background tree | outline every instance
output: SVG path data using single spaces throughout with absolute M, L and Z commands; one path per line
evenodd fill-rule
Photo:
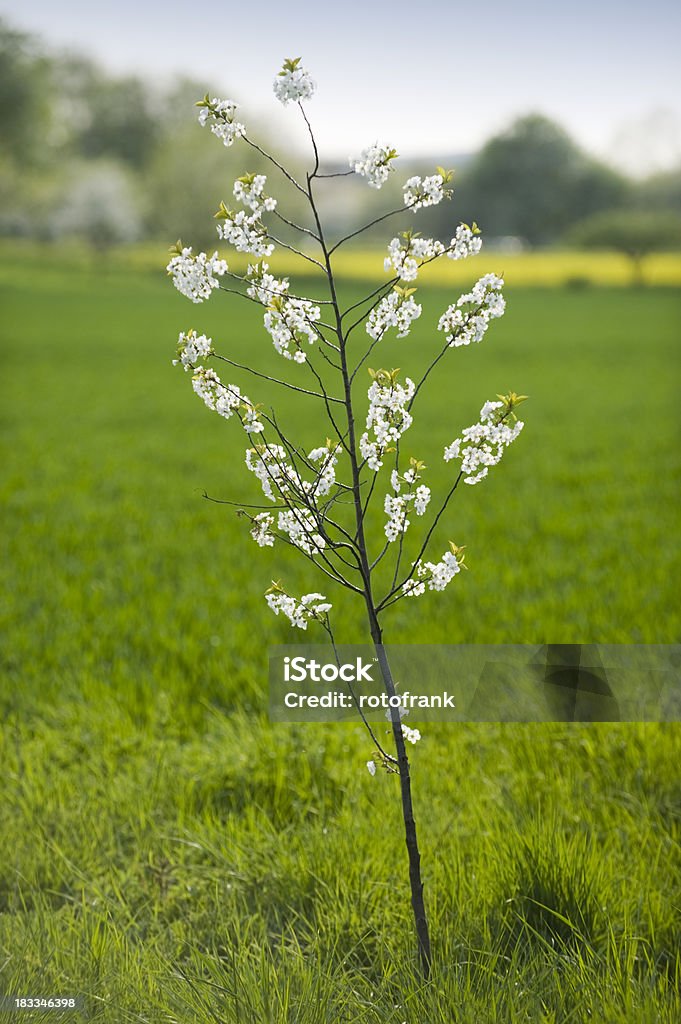
M 64 191 L 47 223 L 47 233 L 52 237 L 63 237 L 74 236 L 87 240 L 92 247 L 100 253 L 107 251 L 113 245 L 137 240 L 141 233 L 141 220 L 134 180 L 118 163 L 103 160 L 83 162 Z
M 626 199 L 629 187 L 625 178 L 586 155 L 560 126 L 536 113 L 515 121 L 508 130 L 487 142 L 462 177 L 457 195 L 460 211 L 465 219 L 475 217 L 489 236 L 519 235 L 533 245 L 547 244 L 559 237 L 576 221 L 591 213 L 618 205 Z
M 632 284 L 644 285 L 643 268 L 643 258 L 654 251 L 681 249 L 681 215 L 665 212 L 616 209 L 596 214 L 575 225 L 568 235 L 568 239 L 572 244 L 589 249 L 608 249 L 623 253 L 632 260 Z
M 160 133 L 159 124 L 150 87 L 137 77 L 111 79 L 97 72 L 93 78 L 87 98 L 87 119 L 74 138 L 74 145 L 78 153 L 86 158 L 113 157 L 138 170 L 144 166 L 152 155 Z
M 652 211 L 669 210 L 681 215 L 681 167 L 676 169 L 656 174 L 634 185 L 633 200 L 637 208 Z
M 49 91 L 47 87 L 50 73 L 49 62 L 37 49 L 31 37 L 11 29 L 4 21 L 0 20 L 0 122 L 2 126 L 3 148 L 3 160 L 11 160 L 25 164 L 39 162 L 43 148 L 43 141 L 50 119 Z

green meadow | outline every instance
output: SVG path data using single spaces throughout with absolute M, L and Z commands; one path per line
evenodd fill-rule
M 212 415 L 192 393 L 190 376 L 171 364 L 178 332 L 194 326 L 233 360 L 293 379 L 307 370 L 282 364 L 250 303 L 223 294 L 194 307 L 157 271 L 120 260 L 13 254 L 3 247 L 0 281 L 3 314 L 2 495 L 4 507 L 0 669 L 0 994 L 79 997 L 78 1011 L 0 1012 L 0 1020 L 260 1024 L 517 1024 L 654 1024 L 681 1020 L 681 780 L 681 734 L 676 724 L 429 725 L 411 756 L 435 962 L 432 980 L 424 985 L 417 970 L 396 779 L 365 771 L 373 746 L 358 725 L 271 725 L 267 717 L 267 647 L 298 639 L 262 598 L 272 579 L 282 579 L 292 593 L 321 589 L 332 600 L 338 641 L 365 642 L 362 607 L 286 551 L 257 548 L 234 509 L 202 496 L 258 502 L 259 489 L 244 465 L 244 439 L 236 423 Z M 511 389 L 531 396 L 521 409 L 526 428 L 487 481 L 458 491 L 429 551 L 437 559 L 450 538 L 466 547 L 468 569 L 445 592 L 398 604 L 384 619 L 386 643 L 677 643 L 679 637 L 680 295 L 669 287 L 596 287 L 581 279 L 570 287 L 510 287 L 506 314 L 477 347 L 451 351 L 433 376 L 403 450 L 426 461 L 425 482 L 442 495 L 453 470 L 441 460 L 442 447 L 474 421 L 483 402 Z M 369 361 L 415 377 L 438 349 L 437 318 L 461 290 L 438 280 L 419 290 L 425 311 L 408 339 L 387 342 Z M 223 365 L 217 370 L 256 401 L 276 402 L 280 424 L 312 447 L 329 433 L 318 405 Z M 361 297 L 363 287 L 350 273 L 341 286 L 347 305 Z M 383 541 L 380 507 L 370 537 L 375 552 Z M 359 403 L 370 379 L 361 371 L 356 394 Z M 367 336 L 358 328 L 352 345 L 359 354 Z

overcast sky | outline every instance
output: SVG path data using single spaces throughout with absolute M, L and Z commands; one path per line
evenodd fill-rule
M 47 44 L 90 54 L 112 71 L 139 73 L 164 84 L 177 71 L 208 81 L 216 93 L 240 101 L 245 121 L 250 110 L 295 121 L 294 110 L 282 111 L 271 93 L 271 82 L 284 57 L 301 55 L 319 87 L 308 109 L 324 152 L 345 158 L 375 140 L 392 144 L 403 154 L 469 152 L 519 114 L 537 109 L 561 122 L 588 150 L 627 161 L 629 169 L 649 170 L 681 161 L 681 77 L 680 73 L 681 3 L 661 0 L 645 3 L 575 0 L 569 3 L 491 0 L 463 3 L 453 0 L 336 3 L 264 0 L 234 2 L 171 0 L 0 0 L 0 12 L 12 26 L 40 33 Z

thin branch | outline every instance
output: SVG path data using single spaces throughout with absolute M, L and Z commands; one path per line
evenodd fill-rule
M 256 297 L 251 296 L 246 293 L 232 289 L 227 288 L 220 284 L 218 289 L 238 295 L 261 306 L 265 305 Z M 247 276 L 240 275 L 228 270 L 226 276 L 250 286 L 257 282 Z M 301 296 L 287 291 L 284 297 L 301 301 L 310 301 L 307 296 Z M 258 287 L 262 290 L 269 293 L 274 296 L 280 294 L 275 288 L 263 288 L 262 283 L 258 283 Z M 320 305 L 332 305 L 331 301 L 322 299 L 313 299 L 314 303 Z
M 319 179 L 323 179 L 341 177 L 348 176 L 352 175 L 356 173 L 353 168 L 349 170 L 340 172 L 322 173 L 316 173 L 315 177 Z
M 390 292 L 393 288 L 394 284 L 397 279 L 391 279 L 391 281 L 381 287 L 380 291 L 369 308 L 365 310 L 361 316 L 355 321 L 351 325 L 346 331 L 345 335 L 347 340 L 355 329 L 368 318 L 371 313 Z
M 395 215 L 404 211 L 407 207 L 401 207 L 385 214 L 375 219 L 358 229 L 340 239 L 329 251 L 329 256 L 343 244 L 353 238 L 379 223 Z
M 240 502 L 224 499 L 218 499 L 211 496 L 204 490 L 202 496 L 205 499 L 211 502 L 219 504 L 223 504 L 240 508 L 247 508 L 265 510 L 289 509 L 289 505 L 285 504 L 273 504 L 265 505 L 250 503 Z
M 319 385 L 327 409 L 327 413 L 338 438 L 339 442 L 347 452 L 348 448 L 345 438 L 347 434 L 342 434 L 337 424 L 330 408 L 326 400 L 327 392 L 321 377 L 308 357 L 306 363 L 313 374 Z M 340 399 L 333 399 L 343 405 L 344 401 Z
M 213 352 L 213 357 L 225 362 L 235 367 L 246 371 L 260 378 L 301 393 L 322 399 L 326 402 L 331 402 L 340 404 L 344 404 L 342 399 L 340 399 L 309 390 L 263 373 L 249 366 L 240 363 Z
M 320 354 L 329 365 L 334 369 L 340 373 L 341 368 L 321 347 L 319 349 Z M 339 351 L 338 347 L 327 341 L 327 345 L 333 349 L 338 352 Z
M 303 187 L 275 158 L 256 143 L 244 135 L 243 137 L 244 141 L 257 151 L 278 168 L 284 175 L 295 187 L 299 191 L 304 195 L 308 195 Z
M 310 179 L 316 176 L 319 169 L 319 163 L 320 163 L 318 150 L 315 138 L 311 126 L 301 102 L 298 100 L 298 105 L 308 129 L 313 148 L 315 159 L 315 166 L 312 172 L 307 176 L 308 180 L 308 196 L 309 194 L 309 183 Z M 320 236 L 319 240 L 321 245 L 323 244 Z
M 370 565 L 370 569 L 373 570 L 380 562 L 388 550 L 390 545 L 390 541 L 386 541 L 383 548 L 379 554 Z
M 288 226 L 301 233 L 308 235 L 317 241 L 319 241 L 318 236 L 310 229 L 300 225 L 288 219 L 281 214 L 277 208 L 273 212 L 280 220 Z
M 378 477 L 378 471 L 375 471 L 372 480 L 367 496 L 365 503 L 362 509 L 362 517 L 365 518 L 371 498 L 375 489 Z
M 313 257 L 306 254 L 301 250 L 285 242 L 268 232 L 267 237 L 273 241 L 277 245 L 297 255 L 316 266 L 323 271 L 325 271 L 324 265 Z
M 374 339 L 365 353 L 358 363 L 356 365 L 350 377 L 351 383 L 360 369 L 369 357 L 374 348 L 377 346 L 382 339 L 386 331 L 383 331 L 378 337 Z
M 386 287 L 385 282 L 379 286 L 371 293 L 349 307 L 341 314 L 341 319 L 344 319 L 350 312 L 369 301 Z M 389 283 L 391 287 L 395 283 L 401 279 L 397 277 L 393 277 Z
M 420 390 L 432 371 L 435 367 L 445 355 L 449 348 L 453 347 L 451 342 L 447 341 L 441 351 L 431 363 L 426 370 L 416 386 L 414 393 L 406 409 L 410 411 Z M 467 313 L 465 323 L 456 329 L 455 336 L 458 336 L 467 325 L 471 318 L 478 315 L 485 303 L 483 302 Z

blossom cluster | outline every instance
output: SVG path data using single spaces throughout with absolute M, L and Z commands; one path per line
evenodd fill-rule
M 413 460 L 411 466 L 402 477 L 395 469 L 391 474 L 391 485 L 394 493 L 385 495 L 384 510 L 389 517 L 384 527 L 385 534 L 389 542 L 395 541 L 399 535 L 405 533 L 410 525 L 410 521 L 407 516 L 411 506 L 419 517 L 424 515 L 431 498 L 431 491 L 427 486 L 420 484 L 413 488 L 419 478 L 418 469 L 421 464 Z M 406 491 L 402 493 L 402 484 L 408 485 Z
M 336 467 L 341 449 L 341 444 L 334 445 L 331 441 L 327 445 L 316 448 L 308 453 L 308 461 L 319 464 L 316 479 L 310 483 L 303 481 L 303 490 L 313 499 L 324 496 L 330 492 L 336 481 Z
M 371 312 L 366 325 L 366 333 L 376 341 L 390 328 L 397 328 L 397 338 L 406 337 L 410 331 L 412 322 L 420 316 L 422 311 L 421 305 L 416 303 L 413 297 L 412 290 L 407 290 L 396 287 L 389 295 L 385 296 Z
M 217 230 L 220 237 L 234 246 L 237 251 L 249 253 L 258 257 L 269 256 L 274 250 L 274 244 L 269 239 L 266 228 L 262 221 L 262 213 L 273 211 L 277 204 L 275 199 L 265 195 L 266 175 L 247 174 L 234 181 L 233 190 L 234 197 L 247 208 L 236 212 L 229 209 L 222 201 L 215 216 L 218 220 Z
M 268 238 L 267 231 L 261 219 L 262 208 L 257 209 L 249 215 L 244 209 L 235 212 L 228 209 L 222 204 L 218 213 L 220 219 L 217 226 L 218 235 L 225 241 L 234 246 L 237 251 L 251 254 L 257 257 L 270 256 L 274 250 L 275 246 Z
M 251 521 L 252 525 L 251 531 L 251 535 L 259 547 L 274 546 L 275 538 L 272 532 L 271 533 L 274 520 L 273 516 L 267 512 L 257 514 Z
M 294 545 L 310 555 L 321 552 L 326 547 L 326 542 L 317 529 L 317 523 L 313 512 L 309 509 L 298 507 L 280 511 L 278 517 L 278 529 L 286 534 Z
M 298 489 L 300 482 L 299 473 L 288 463 L 286 449 L 280 445 L 268 443 L 246 450 L 246 466 L 260 481 L 263 492 L 266 497 L 273 501 L 278 499 L 273 489 L 274 485 L 282 496 L 287 494 L 292 486 Z
M 181 332 L 178 339 L 177 352 L 177 358 L 172 360 L 172 365 L 183 365 L 185 372 L 193 369 L 204 359 L 210 357 L 213 353 L 213 340 L 205 335 L 197 335 L 196 330 L 191 330 L 186 333 Z
M 193 390 L 203 400 L 207 407 L 228 420 L 237 411 L 245 431 L 249 433 L 258 433 L 263 431 L 263 424 L 258 415 L 257 409 L 246 395 L 241 394 L 239 387 L 235 385 L 224 385 L 215 371 L 211 369 L 200 366 L 196 368 L 192 380 Z
M 409 282 L 415 280 L 421 263 L 434 258 L 445 252 L 445 246 L 437 240 L 428 238 L 423 238 L 406 231 L 402 236 L 402 240 L 398 237 L 393 238 L 388 246 L 388 255 L 384 260 L 384 271 L 389 272 L 392 268 L 404 282 Z
M 176 289 L 195 303 L 199 303 L 209 298 L 213 290 L 219 287 L 219 282 L 216 278 L 223 276 L 228 270 L 227 261 L 218 257 L 217 250 L 209 258 L 204 251 L 194 255 L 191 247 L 184 247 L 178 242 L 174 250 L 175 254 L 168 263 L 166 270 L 173 279 L 173 283 Z
M 444 449 L 444 460 L 448 462 L 456 458 L 461 458 L 461 471 L 464 475 L 464 482 L 473 485 L 486 477 L 490 467 L 499 463 L 505 450 L 516 438 L 524 427 L 524 422 L 517 420 L 511 428 L 505 421 L 509 408 L 508 399 L 500 401 L 489 401 L 484 404 L 480 412 L 480 421 L 462 431 L 462 435 Z
M 277 200 L 264 194 L 264 190 L 266 183 L 266 175 L 260 174 L 249 174 L 241 177 L 234 182 L 233 193 L 237 200 L 254 211 L 263 209 L 268 212 L 275 211 L 277 204 Z
M 405 596 L 415 597 L 423 594 L 427 588 L 432 591 L 443 591 L 451 581 L 460 571 L 463 560 L 460 556 L 461 549 L 450 543 L 451 550 L 444 553 L 440 561 L 435 563 L 430 561 L 419 560 L 414 567 L 417 578 L 406 581 L 402 589 Z
M 285 358 L 301 363 L 307 359 L 303 346 L 305 342 L 312 345 L 317 337 L 317 331 L 314 326 L 321 318 L 320 308 L 309 300 L 288 296 L 289 284 L 288 278 L 278 279 L 270 274 L 268 264 L 263 262 L 248 267 L 247 276 L 250 282 L 247 291 L 248 296 L 267 307 L 263 320 L 265 328 L 272 338 L 275 349 Z
M 269 265 L 263 262 L 248 266 L 247 277 L 250 283 L 247 289 L 247 295 L 251 298 L 258 301 L 267 307 L 275 296 L 288 294 L 289 282 L 287 278 L 278 279 L 269 273 Z
M 300 67 L 300 58 L 287 59 L 274 81 L 273 88 L 276 97 L 284 106 L 291 102 L 300 102 L 310 99 L 315 92 L 316 84 L 307 71 Z
M 312 501 L 329 493 L 336 482 L 336 467 L 340 450 L 340 446 L 328 442 L 326 446 L 313 449 L 307 456 L 307 461 L 320 464 L 313 481 L 303 480 L 298 471 L 288 462 L 287 453 L 283 446 L 274 444 L 265 444 L 246 450 L 246 467 L 254 473 L 260 482 L 264 495 L 272 501 L 278 500 L 272 485 L 285 499 L 292 492 L 307 500 Z
M 472 227 L 463 223 L 458 225 L 455 234 L 447 248 L 447 257 L 453 260 L 460 260 L 476 254 L 480 252 L 482 245 L 482 240 L 479 230 L 474 223 Z
M 225 146 L 231 146 L 235 140 L 245 135 L 245 126 L 234 119 L 237 104 L 230 100 L 222 100 L 216 97 L 209 99 L 207 94 L 197 105 L 201 108 L 198 117 L 199 123 L 203 126 L 208 125 L 212 133 L 222 140 Z
M 465 346 L 481 340 L 488 328 L 490 320 L 501 317 L 505 310 L 505 300 L 501 292 L 504 283 L 502 279 L 493 274 L 487 274 L 478 280 L 471 291 L 464 294 L 442 314 L 438 323 L 438 331 L 444 331 L 449 347 Z
M 317 330 L 314 325 L 320 320 L 321 314 L 319 306 L 306 299 L 294 298 L 277 295 L 271 301 L 263 320 L 265 328 L 272 338 L 276 351 L 285 358 L 301 363 L 306 362 L 306 353 L 303 348 L 303 343 L 314 344 L 317 337 Z
M 403 189 L 404 204 L 415 213 L 419 209 L 439 204 L 442 200 L 451 196 L 452 190 L 445 188 L 446 178 L 442 172 L 426 177 L 414 176 L 408 179 Z
M 265 594 L 267 603 L 275 614 L 281 613 L 287 617 L 293 626 L 306 630 L 308 622 L 315 619 L 323 621 L 332 607 L 326 600 L 325 595 L 318 593 L 311 593 L 302 595 L 299 601 L 277 588 Z
M 397 371 L 380 370 L 376 372 L 371 371 L 373 381 L 368 391 L 369 407 L 366 423 L 366 430 L 359 439 L 359 446 L 362 457 L 371 469 L 378 471 L 382 465 L 382 458 L 387 448 L 392 442 L 396 442 L 411 425 L 414 419 L 406 408 L 415 394 L 415 383 L 407 377 L 403 386 L 397 382 Z
M 397 152 L 392 148 L 375 144 L 364 149 L 358 158 L 350 158 L 350 165 L 356 173 L 367 178 L 369 186 L 380 189 L 387 180 L 392 169 L 391 162 L 397 156 Z

